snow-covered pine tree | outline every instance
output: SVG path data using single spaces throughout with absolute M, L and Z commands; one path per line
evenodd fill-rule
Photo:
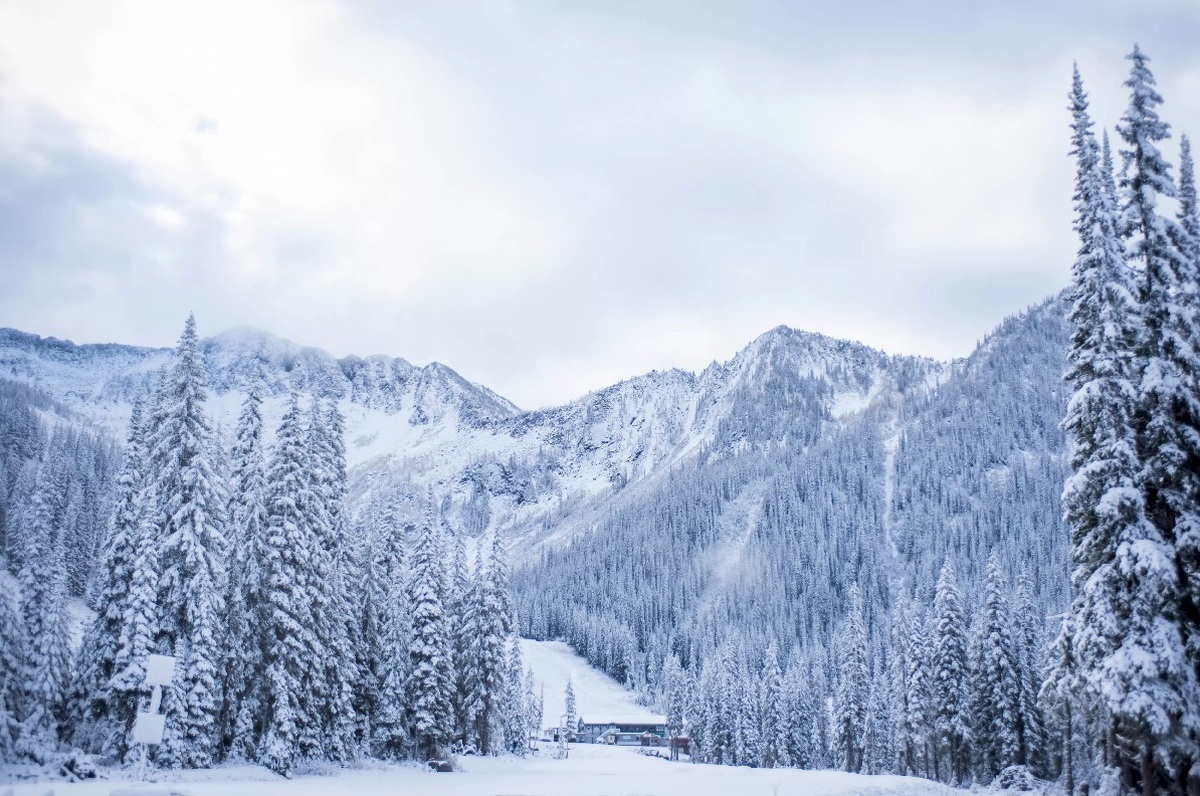
M 735 664 L 731 650 L 727 644 L 721 654 L 713 659 L 708 666 L 712 671 L 709 685 L 704 694 L 705 727 L 704 731 L 705 745 L 704 763 L 733 764 L 735 759 L 736 677 Z
M 743 650 L 740 659 L 736 682 L 735 720 L 736 724 L 736 764 L 754 767 L 761 766 L 762 749 L 760 696 L 756 681 L 750 677 L 746 665 L 746 656 Z
M 263 431 L 261 383 L 249 384 L 241 409 L 232 453 L 228 535 L 229 551 L 226 608 L 228 627 L 224 685 L 223 730 L 229 756 L 235 759 L 255 759 L 255 742 L 262 732 L 260 720 L 265 655 L 269 640 L 265 634 L 269 624 L 269 607 L 266 565 L 269 558 L 267 492 Z
M 983 778 L 989 780 L 1005 767 L 1015 764 L 1019 754 L 1017 690 L 1018 678 L 1012 643 L 1011 623 L 999 555 L 994 550 L 989 557 L 984 588 L 984 604 L 979 617 L 979 655 L 973 675 L 974 698 L 973 703 L 977 760 Z
M 175 355 L 175 361 L 164 383 L 150 455 L 164 525 L 159 535 L 161 572 L 158 599 L 158 649 L 178 658 L 176 676 L 164 699 L 166 728 L 158 756 L 166 765 L 200 767 L 211 765 L 215 758 L 218 731 L 219 689 L 217 668 L 221 662 L 220 640 L 224 598 L 220 590 L 224 581 L 224 504 L 209 461 L 211 427 L 203 406 L 206 399 L 205 379 L 194 316 L 189 315 Z
M 813 710 L 811 704 L 812 697 L 800 661 L 794 657 L 788 667 L 785 681 L 786 697 L 787 753 L 789 765 L 800 768 L 813 768 L 809 729 L 807 721 Z
M 508 650 L 505 709 L 505 733 L 507 748 L 510 753 L 524 757 L 528 752 L 528 707 L 525 702 L 524 681 L 524 670 L 517 633 L 509 639 Z
M 525 673 L 524 696 L 526 711 L 525 719 L 526 723 L 526 733 L 529 738 L 538 738 L 541 732 L 544 715 L 544 695 L 541 690 L 536 690 L 532 670 L 528 668 Z
M 1193 718 L 1200 693 L 1196 669 L 1186 663 L 1187 614 L 1192 607 L 1178 558 L 1178 541 L 1200 530 L 1200 396 L 1195 389 L 1200 368 L 1195 293 L 1196 274 L 1192 262 L 1172 241 L 1174 223 L 1157 212 L 1158 197 L 1173 197 L 1178 194 L 1157 144 L 1169 138 L 1169 126 L 1159 118 L 1156 109 L 1162 102 L 1146 57 L 1136 46 L 1130 56 L 1130 103 L 1117 129 L 1126 146 L 1121 152 L 1124 166 L 1119 186 L 1127 259 L 1141 272 L 1138 392 L 1135 416 L 1140 469 L 1137 478 L 1148 523 L 1134 526 L 1113 551 L 1112 560 L 1127 583 L 1116 605 L 1120 627 L 1118 654 L 1105 660 L 1101 682 L 1126 743 L 1146 789 L 1153 790 L 1156 778 L 1172 779 L 1181 756 L 1190 766 L 1198 757 L 1185 726 L 1200 719 Z
M 486 707 L 483 663 L 485 650 L 489 646 L 484 639 L 485 566 L 483 560 L 483 544 L 476 544 L 475 554 L 466 608 L 469 612 L 460 628 L 469 635 L 462 641 L 463 651 L 462 669 L 455 669 L 464 690 L 463 705 L 469 706 L 474 723 L 463 729 L 463 739 L 465 746 L 485 753 L 483 731 L 486 724 L 483 714 Z
M 396 518 L 393 508 L 385 512 L 372 548 L 362 637 L 367 646 L 366 665 L 360 668 L 364 682 L 370 685 L 366 707 L 371 713 L 369 747 L 376 756 L 398 760 L 412 751 L 412 738 L 409 731 L 407 685 L 410 671 L 411 617 L 409 598 L 409 579 L 404 548 L 403 530 Z
M 931 675 L 927 665 L 932 656 L 931 642 L 927 633 L 923 609 L 914 606 L 910 617 L 909 648 L 906 682 L 907 690 L 905 699 L 906 709 L 904 728 L 904 739 L 913 756 L 910 773 L 921 773 L 927 775 L 931 774 L 930 728 L 933 711 L 930 698 L 931 690 Z
M 141 499 L 146 487 L 146 461 L 144 399 L 138 397 L 133 404 L 122 466 L 116 480 L 116 498 L 107 536 L 103 545 L 91 607 L 97 616 L 85 632 L 79 655 L 71 695 L 72 741 L 91 752 L 119 758 L 125 754 L 125 738 L 136 712 L 136 700 L 114 689 L 114 679 L 130 662 L 122 657 L 121 633 L 127 616 L 142 513 Z
M 1120 616 L 1127 601 L 1126 581 L 1117 569 L 1117 552 L 1123 540 L 1142 537 L 1147 530 L 1141 494 L 1136 485 L 1138 462 L 1133 409 L 1137 402 L 1137 366 L 1133 353 L 1138 341 L 1137 301 L 1131 273 L 1125 264 L 1111 172 L 1111 159 L 1107 147 L 1099 160 L 1081 77 L 1076 69 L 1070 98 L 1072 154 L 1076 157 L 1075 228 L 1081 242 L 1072 275 L 1070 320 L 1072 331 L 1066 378 L 1074 392 L 1063 425 L 1070 438 L 1072 474 L 1063 492 L 1064 515 L 1071 533 L 1075 599 L 1071 610 L 1075 635 L 1070 645 L 1077 657 L 1079 683 L 1098 698 L 1104 699 L 1107 665 L 1121 644 Z
M 357 677 L 356 665 L 348 631 L 352 621 L 346 582 L 347 552 L 345 544 L 346 498 L 348 489 L 344 440 L 344 420 L 336 401 L 330 401 L 327 408 L 314 396 L 309 427 L 308 456 L 313 492 L 319 509 L 316 513 L 318 559 L 321 565 L 314 577 L 321 577 L 322 609 L 316 624 L 323 654 L 321 681 L 323 688 L 323 698 L 320 710 L 321 754 L 335 760 L 347 760 L 353 755 L 354 743 L 353 684 Z
M 121 667 L 111 679 L 116 700 L 128 706 L 127 722 L 121 746 L 124 758 L 128 758 L 134 746 L 132 735 L 136 711 L 151 693 L 144 683 L 147 657 L 155 651 L 158 621 L 157 600 L 159 581 L 162 519 L 155 478 L 147 473 L 138 501 L 139 506 L 128 599 L 120 633 L 118 659 Z M 147 413 L 144 439 L 150 439 L 153 419 L 152 413 Z
M 21 686 L 24 680 L 25 665 L 23 658 L 27 643 L 23 620 L 6 592 L 0 592 L 0 763 L 14 762 L 17 757 L 17 741 L 20 729 L 19 717 L 22 705 Z
M 834 726 L 835 738 L 841 764 L 849 773 L 861 770 L 863 742 L 862 735 L 864 729 L 870 682 L 866 629 L 864 624 L 862 598 L 856 583 L 850 588 L 850 608 L 840 638 L 840 669 L 834 708 L 835 722 Z
M 786 697 L 782 673 L 780 669 L 776 644 L 773 639 L 769 644 L 764 659 L 760 683 L 760 697 L 759 704 L 761 747 L 761 765 L 768 768 L 790 766 L 791 762 L 788 752 L 788 720 L 786 714 Z
M 473 748 L 475 743 L 474 734 L 479 707 L 478 682 L 479 675 L 476 656 L 472 655 L 478 626 L 476 584 L 468 568 L 464 541 L 461 534 L 454 534 L 453 555 L 449 577 L 448 617 L 450 625 L 455 678 L 453 701 L 455 717 L 455 743 L 463 748 Z
M 1176 524 L 1176 546 L 1183 597 L 1182 617 L 1186 641 L 1186 649 L 1196 682 L 1200 684 L 1200 529 L 1196 522 L 1196 512 L 1200 507 L 1200 494 L 1192 494 L 1190 502 L 1192 508 L 1187 521 Z M 1193 329 L 1200 324 L 1200 202 L 1198 198 L 1194 163 L 1189 137 L 1180 135 L 1180 166 L 1177 246 L 1191 264 L 1187 281 L 1192 286 L 1179 297 L 1190 304 Z M 1186 726 L 1192 751 L 1200 747 L 1200 705 L 1193 705 Z M 1189 777 L 1193 796 L 1200 794 L 1200 755 L 1192 755 Z M 1192 372 L 1192 395 L 1200 394 L 1200 374 Z
M 963 783 L 967 776 L 970 740 L 968 686 L 970 675 L 967 653 L 967 626 L 955 573 L 951 561 L 946 559 L 937 583 L 932 618 L 934 635 L 932 641 L 931 696 L 934 709 L 933 723 L 935 735 L 935 773 L 951 783 Z M 944 749 L 947 766 L 941 771 L 938 762 Z
M 686 712 L 685 728 L 690 740 L 690 756 L 693 761 L 707 762 L 708 738 L 707 731 L 709 718 L 707 696 L 712 687 L 712 674 L 711 667 L 705 666 L 698 673 Z
M 511 600 L 508 589 L 508 568 L 501 535 L 495 532 L 486 571 L 476 576 L 480 579 L 478 614 L 479 625 L 478 644 L 474 653 L 478 662 L 480 709 L 477 716 L 477 735 L 481 752 L 490 754 L 500 752 L 505 746 L 503 735 L 504 722 L 503 705 L 507 667 L 505 645 L 512 631 Z
M 1038 693 L 1044 674 L 1042 662 L 1042 634 L 1031 591 L 1031 584 L 1023 568 L 1018 575 L 1012 606 L 1013 633 L 1018 689 L 1016 700 L 1018 724 L 1018 762 L 1038 772 L 1045 771 L 1046 733 L 1044 719 L 1038 701 Z
M 663 703 L 667 727 L 668 738 L 680 737 L 684 731 L 688 715 L 688 709 L 692 696 L 688 692 L 688 674 L 683 668 L 677 655 L 670 653 L 666 659 L 662 678 L 663 692 Z
M 303 594 L 310 623 L 310 646 L 301 659 L 301 680 L 305 685 L 301 711 L 298 715 L 297 728 L 298 753 L 304 758 L 321 759 L 328 757 L 328 743 L 329 708 L 331 696 L 327 674 L 330 641 L 333 633 L 331 611 L 331 585 L 333 530 L 328 508 L 330 479 L 327 470 L 329 463 L 324 417 L 319 400 L 314 395 L 309 407 L 309 418 L 304 430 L 302 456 L 307 483 L 304 492 L 302 538 L 306 546 Z
M 817 663 L 809 674 L 809 682 L 816 686 L 812 694 L 809 733 L 810 731 L 809 745 L 812 767 L 816 769 L 832 768 L 838 766 L 838 751 L 835 745 L 835 729 L 834 700 L 831 696 L 831 677 L 825 666 Z
M 293 392 L 280 424 L 268 471 L 268 496 L 267 558 L 264 564 L 266 588 L 267 624 L 263 632 L 267 643 L 264 660 L 265 679 L 262 690 L 262 738 L 256 745 L 257 761 L 277 772 L 289 776 L 300 754 L 302 724 L 310 719 L 312 709 L 304 677 L 313 671 L 312 663 L 319 650 L 309 596 L 313 544 L 309 512 L 314 499 L 307 470 L 305 441 L 298 396 Z
M 1051 757 L 1051 769 L 1060 773 L 1068 796 L 1074 796 L 1078 755 L 1081 723 L 1083 716 L 1081 686 L 1077 661 L 1073 646 L 1074 633 L 1073 618 L 1069 615 L 1063 618 L 1061 629 L 1052 649 L 1051 656 L 1039 694 L 1039 704 L 1048 719 L 1048 734 L 1053 733 L 1058 736 L 1057 750 L 1052 743 L 1048 746 Z
M 568 733 L 573 732 L 576 726 L 578 718 L 576 707 L 576 696 L 571 676 L 569 675 L 564 690 L 565 722 L 564 728 Z
M 410 663 L 407 690 L 414 748 L 424 760 L 440 757 L 452 734 L 454 722 L 451 699 L 453 684 L 452 660 L 449 630 L 440 593 L 444 577 L 442 566 L 443 545 L 432 517 L 427 517 L 420 531 L 414 552 L 408 600 L 412 611 L 412 635 L 409 651 Z M 509 694 L 508 661 L 503 656 L 506 638 L 501 640 L 501 664 L 497 680 L 497 726 L 502 744 L 508 716 L 505 711 Z
M 890 772 L 895 753 L 892 742 L 892 723 L 890 713 L 890 686 L 885 671 L 881 669 L 872 676 L 864 734 L 863 773 L 878 774 Z
M 58 746 L 65 709 L 65 697 L 70 674 L 71 656 L 68 635 L 66 596 L 66 578 L 61 533 L 54 525 L 48 486 L 40 478 L 32 496 L 22 537 L 24 544 L 23 563 L 19 573 L 21 592 L 20 606 L 27 641 L 22 682 L 23 700 L 22 723 L 18 745 L 19 752 L 40 762 Z
M 912 622 L 910 604 L 907 598 L 902 595 L 895 603 L 891 619 L 889 664 L 890 668 L 889 684 L 891 705 L 889 713 L 892 721 L 895 759 L 890 763 L 889 770 L 902 774 L 910 774 L 915 771 L 916 753 L 912 735 L 908 730 L 909 718 L 909 672 Z

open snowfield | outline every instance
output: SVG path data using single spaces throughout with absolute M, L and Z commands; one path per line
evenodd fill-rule
M 177 791 L 200 796 L 327 796 L 342 794 L 361 796 L 750 796 L 834 796 L 842 794 L 892 796 L 963 793 L 923 780 L 900 777 L 874 777 L 831 771 L 770 770 L 676 763 L 640 755 L 636 749 L 593 745 L 573 745 L 568 760 L 556 760 L 544 755 L 524 760 L 512 758 L 467 758 L 461 761 L 464 771 L 439 775 L 413 767 L 354 770 L 326 776 L 304 776 L 284 781 L 257 767 L 237 767 L 198 772 L 179 772 Z M 103 796 L 129 784 L 109 781 L 73 784 L 52 783 L 16 786 L 12 796 Z M 0 785 L 0 795 L 8 793 Z

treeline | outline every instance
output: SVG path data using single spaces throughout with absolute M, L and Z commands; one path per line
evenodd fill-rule
M 111 510 L 114 478 L 120 463 L 120 449 L 106 435 L 93 433 L 80 427 L 68 411 L 38 389 L 0 378 L 0 554 L 15 573 L 24 559 L 23 529 L 35 520 L 30 514 L 35 493 L 42 495 L 42 510 L 49 513 L 49 521 L 62 530 L 65 573 L 64 589 L 73 597 L 86 595 L 97 557 L 105 537 Z
M 163 767 L 206 767 L 223 760 L 252 760 L 285 774 L 310 761 L 344 762 L 360 756 L 430 759 L 454 750 L 523 753 L 541 720 L 540 701 L 521 662 L 508 587 L 508 569 L 499 537 L 468 566 L 462 538 L 442 529 L 432 499 L 417 529 L 398 523 L 394 506 L 375 504 L 354 524 L 348 512 L 343 420 L 336 403 L 314 399 L 306 412 L 293 392 L 270 449 L 265 445 L 260 388 L 249 388 L 231 447 L 214 431 L 205 412 L 206 390 L 194 321 L 189 317 L 171 369 L 161 374 L 155 392 L 134 406 L 107 527 L 94 566 L 89 598 L 95 614 L 76 655 L 69 637 L 70 545 L 79 540 L 55 510 L 60 485 L 41 476 L 17 522 L 6 522 L 5 544 L 20 585 L 18 606 L 0 596 L 0 756 L 45 762 L 71 746 L 119 762 L 135 754 L 132 735 L 136 712 L 146 707 L 145 664 L 149 654 L 175 655 L 178 668 L 164 698 L 165 734 L 153 757 Z M 48 456 L 31 452 L 34 471 L 51 471 Z
M 686 731 L 692 738 L 694 756 L 705 762 L 766 767 L 841 768 L 853 772 L 911 774 L 957 783 L 991 780 L 1007 767 L 1023 765 L 1040 772 L 1050 768 L 1046 721 L 1037 697 L 1041 678 L 1039 618 L 1026 578 L 1007 584 L 997 555 L 988 564 L 981 603 L 972 610 L 962 596 L 952 565 L 944 565 L 931 605 L 901 599 L 890 618 L 891 633 L 884 646 L 871 641 L 860 591 L 852 585 L 848 597 L 850 611 L 834 642 L 834 662 L 795 653 L 784 663 L 773 641 L 763 650 L 728 645 L 695 672 L 687 671 L 673 655 L 665 663 L 659 697 L 672 732 Z

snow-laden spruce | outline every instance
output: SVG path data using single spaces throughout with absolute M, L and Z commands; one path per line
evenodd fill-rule
M 1162 102 L 1145 55 L 1136 47 L 1130 56 L 1129 105 L 1117 128 L 1123 143 L 1121 174 L 1115 189 L 1107 142 L 1099 156 L 1081 80 L 1076 72 L 1071 98 L 1073 149 L 1077 162 L 1075 227 L 1082 243 L 1073 272 L 1072 340 L 1067 378 L 1074 391 L 1064 425 L 1071 437 L 1073 474 L 1067 481 L 1063 502 L 1072 542 L 1074 598 L 1042 690 L 1042 701 L 1057 713 L 1063 747 L 1059 755 L 1071 786 L 1083 775 L 1091 784 L 1146 793 L 1200 791 L 1200 658 L 1192 641 L 1196 626 L 1194 535 L 1200 515 L 1200 336 L 1197 329 L 1197 260 L 1190 226 L 1195 207 L 1190 149 L 1183 145 L 1182 187 L 1177 191 L 1159 144 L 1169 138 L 1169 127 L 1156 113 Z M 1093 738 L 1090 766 L 1077 766 L 1080 730 Z M 1179 221 L 1160 215 L 1159 199 L 1181 197 Z M 1039 739 L 1037 726 L 1024 726 L 1020 749 Z M 1018 636 L 1028 647 L 1027 631 Z

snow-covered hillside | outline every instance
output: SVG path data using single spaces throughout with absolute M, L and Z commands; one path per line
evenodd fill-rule
M 543 726 L 561 726 L 561 719 L 566 714 L 565 699 L 566 684 L 570 679 L 576 698 L 576 715 L 590 721 L 622 719 L 663 722 L 662 716 L 637 703 L 631 693 L 606 674 L 594 668 L 562 641 L 542 641 L 522 639 L 520 643 L 523 662 L 533 673 L 536 687 L 543 689 Z
M 214 418 L 231 430 L 246 384 L 261 379 L 267 386 L 266 419 L 270 429 L 282 414 L 284 399 L 291 388 L 340 400 L 346 419 L 347 456 L 356 503 L 364 506 L 371 495 L 384 495 L 415 517 L 426 494 L 434 494 L 448 522 L 474 536 L 496 528 L 506 532 L 518 552 L 540 541 L 569 539 L 595 522 L 607 499 L 634 483 L 655 479 L 683 461 L 727 456 L 778 444 L 807 444 L 825 426 L 883 396 L 919 389 L 944 377 L 950 367 L 920 358 L 888 356 L 859 344 L 780 327 L 762 335 L 726 364 L 714 363 L 699 374 L 675 370 L 643 374 L 556 408 L 525 412 L 481 385 L 472 384 L 438 362 L 419 368 L 402 359 L 379 356 L 335 358 L 318 349 L 302 347 L 260 331 L 241 327 L 203 341 Z M 133 399 L 169 360 L 170 350 L 114 345 L 82 345 L 0 328 L 0 377 L 31 384 L 67 405 L 81 421 L 122 437 Z

